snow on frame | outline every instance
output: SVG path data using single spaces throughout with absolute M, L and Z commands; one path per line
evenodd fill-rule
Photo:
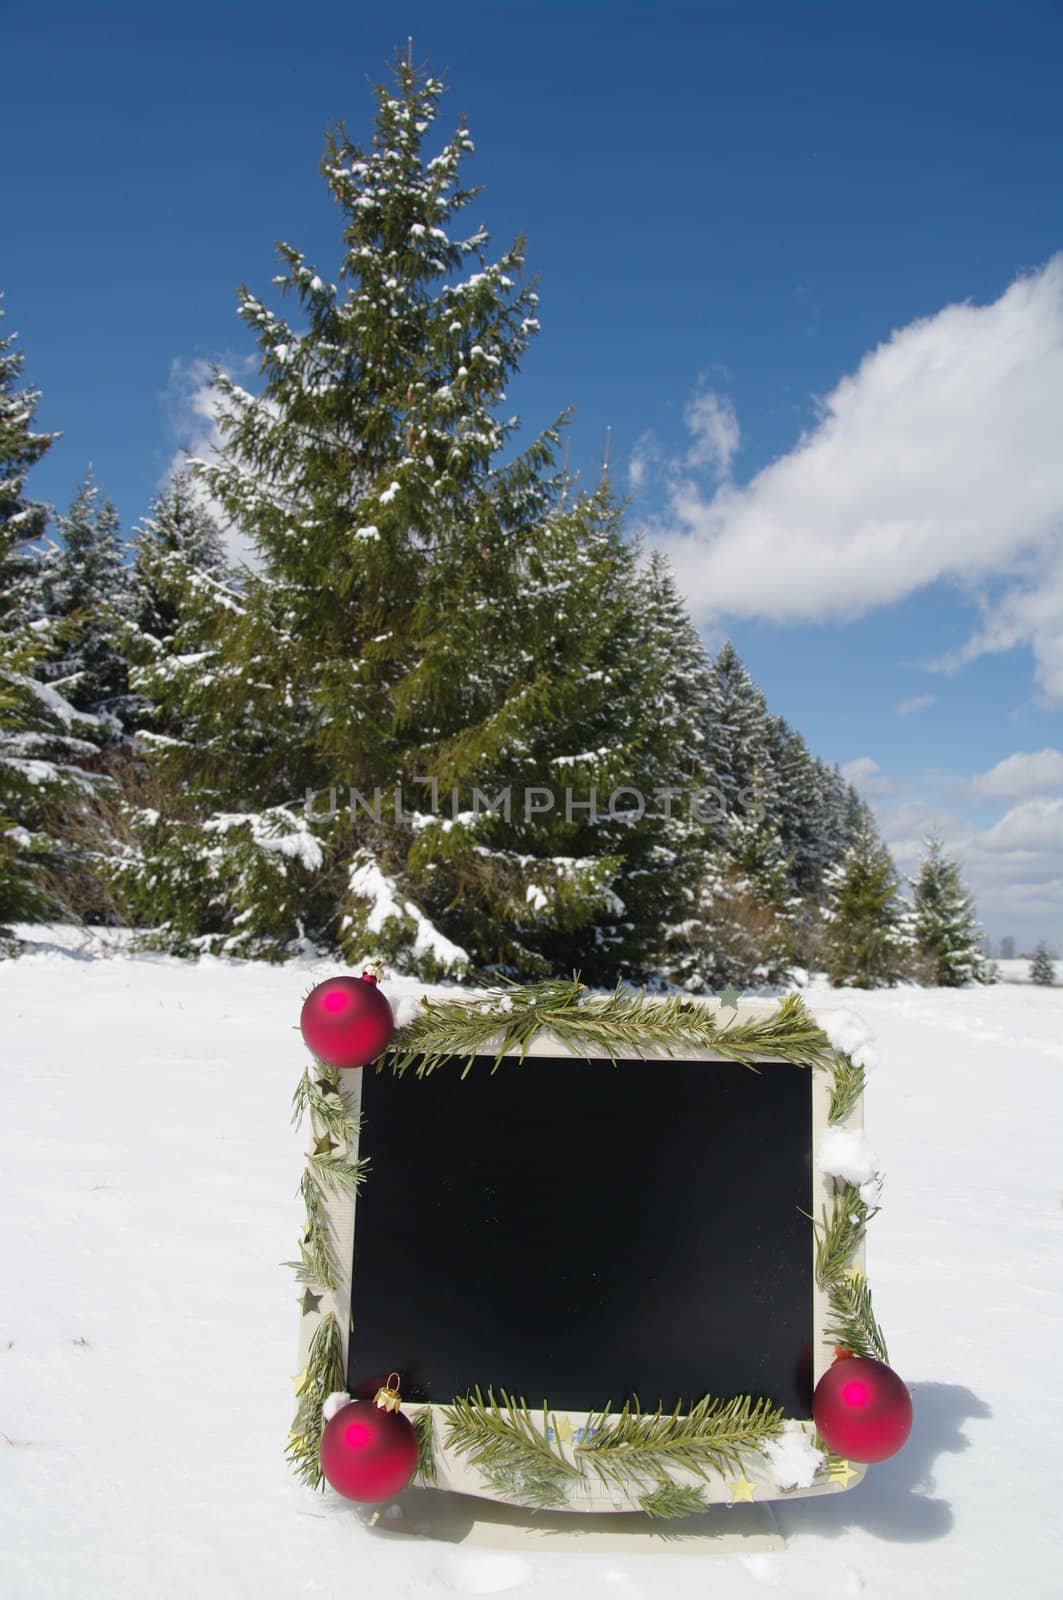
M 825 1175 L 842 1180 L 858 1190 L 863 1201 L 872 1209 L 877 1209 L 881 1201 L 883 1182 L 883 1175 L 879 1161 L 862 1129 L 851 1129 L 841 1125 L 832 1125 L 825 1130 L 818 1144 L 816 1160 L 817 1170 Z
M 785 1423 L 779 1436 L 765 1444 L 762 1451 L 777 1487 L 784 1490 L 811 1487 L 816 1472 L 824 1460 L 823 1453 L 817 1449 L 800 1422 L 791 1420 Z

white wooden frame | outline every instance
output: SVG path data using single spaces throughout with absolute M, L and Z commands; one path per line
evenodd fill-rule
M 347 1371 L 351 1313 L 353 1248 L 357 1201 L 354 1195 L 334 1193 L 326 1203 L 326 1217 L 338 1267 L 336 1289 L 323 1295 L 317 1312 L 301 1317 L 297 1371 L 307 1366 L 310 1344 L 322 1316 L 334 1313 L 342 1337 L 343 1371 Z M 801 1489 L 781 1490 L 775 1483 L 766 1460 L 753 1451 L 743 1457 L 744 1482 L 751 1485 L 754 1502 L 792 1499 L 837 1492 L 858 1485 L 867 1469 L 853 1462 L 846 1480 L 826 1480 Z M 431 1487 L 509 1504 L 460 1453 L 445 1448 L 441 1418 L 434 1428 L 436 1481 Z M 816 1218 L 832 1201 L 833 1185 L 818 1169 L 818 1147 L 828 1124 L 831 1093 L 829 1074 L 813 1070 L 812 1100 L 812 1210 Z M 567 1497 L 564 1509 L 573 1512 L 632 1512 L 640 1509 L 636 1498 L 590 1474 Z M 830 1314 L 827 1296 L 816 1283 L 813 1263 L 813 1387 L 834 1360 L 834 1348 L 824 1335 Z M 734 1504 L 738 1474 L 708 1472 L 705 1477 L 668 1469 L 674 1481 L 696 1486 L 706 1504 Z M 608 1059 L 606 1050 L 572 1051 L 547 1032 L 538 1035 L 525 1052 L 528 1057 Z M 341 1072 L 340 1094 L 355 1128 L 360 1124 L 362 1070 Z M 550 1417 L 560 1424 L 561 1436 L 552 1442 L 566 1455 L 571 1449 L 564 1439 L 566 1421 L 574 1434 L 591 1412 L 551 1409 Z M 721 1053 L 684 1047 L 681 1051 L 647 1053 L 645 1060 L 733 1060 Z M 778 1010 L 776 1001 L 739 1002 L 737 1022 L 766 1018 Z M 851 1128 L 862 1128 L 862 1103 L 858 1099 L 841 1125 Z M 797 1419 L 811 1442 L 816 1432 L 810 1419 Z M 403 1408 L 411 1420 L 426 1407 L 413 1402 Z M 864 1249 L 862 1241 L 850 1265 L 863 1269 Z M 815 1256 L 815 1232 L 809 1224 L 809 1248 Z M 358 1156 L 357 1138 L 346 1153 L 352 1160 Z M 813 1069 L 794 1065 L 789 1070 L 800 1072 Z M 494 1054 L 489 1043 L 479 1054 Z M 749 1491 L 741 1486 L 738 1494 L 747 1499 Z M 440 1412 L 443 1405 L 433 1403 L 431 1409 Z M 772 1060 L 769 1050 L 759 1059 Z

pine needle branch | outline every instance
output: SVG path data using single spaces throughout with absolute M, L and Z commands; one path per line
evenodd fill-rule
M 485 1399 L 478 1387 L 468 1395 L 457 1399 L 443 1411 L 447 1429 L 445 1444 L 468 1456 L 471 1463 L 478 1468 L 487 1483 L 503 1497 L 543 1509 L 564 1504 L 566 1482 L 579 1476 L 578 1469 L 547 1443 L 548 1417 L 544 1406 L 542 1430 L 537 1427 L 523 1398 L 518 1401 L 500 1389 L 501 1406 L 490 1388 Z
M 520 987 L 490 991 L 478 1001 L 423 999 L 421 1013 L 396 1034 L 386 1059 L 398 1076 L 412 1067 L 423 1077 L 454 1058 L 464 1061 L 464 1077 L 478 1055 L 491 1054 L 495 1071 L 509 1052 L 522 1062 L 535 1036 L 547 1032 L 575 1054 L 592 1049 L 605 1051 L 609 1059 L 656 1050 L 672 1056 L 685 1048 L 711 1049 L 723 1059 L 738 1061 L 754 1070 L 756 1060 L 775 1057 L 803 1066 L 827 1068 L 833 1061 L 832 1047 L 797 995 L 788 996 L 771 1016 L 721 1024 L 717 1012 L 685 997 L 651 998 L 646 991 L 634 995 L 619 988 L 609 995 L 588 994 L 576 976 L 572 980 L 550 979 Z
M 418 1411 L 409 1413 L 411 1422 L 417 1436 L 418 1452 L 417 1480 L 424 1484 L 436 1484 L 438 1476 L 435 1458 L 435 1441 L 432 1409 L 430 1405 L 425 1405 Z
M 812 1219 L 817 1238 L 815 1263 L 816 1281 L 821 1290 L 828 1291 L 842 1280 L 850 1259 L 863 1238 L 870 1212 L 856 1189 L 846 1183 L 836 1180 L 836 1190 L 830 1210 L 824 1206 L 821 1221 Z
M 291 1260 L 280 1264 L 294 1270 L 297 1283 L 314 1288 L 335 1289 L 335 1282 L 331 1281 L 332 1273 L 331 1265 L 315 1248 L 320 1241 L 314 1240 L 300 1244 L 300 1257 L 299 1261 Z
M 824 1335 L 830 1342 L 859 1356 L 871 1357 L 888 1365 L 888 1350 L 880 1327 L 874 1315 L 869 1284 L 863 1274 L 851 1270 L 830 1287 L 828 1294 L 833 1319 Z
M 656 1518 L 672 1518 L 695 1514 L 706 1510 L 707 1506 L 700 1491 L 692 1486 L 677 1485 L 670 1480 L 661 1483 L 651 1490 L 641 1495 L 638 1502 L 643 1511 Z
M 301 1250 L 301 1255 L 304 1267 L 312 1264 L 319 1276 L 299 1280 L 320 1288 L 334 1289 L 338 1281 L 338 1272 L 326 1209 L 326 1196 L 319 1182 L 315 1180 L 308 1164 L 304 1171 L 300 1186 L 306 1213 L 306 1223 Z
M 340 1331 L 334 1315 L 330 1314 L 323 1319 L 314 1334 L 309 1350 L 305 1378 L 286 1452 L 289 1463 L 302 1482 L 312 1488 L 324 1485 L 320 1464 L 320 1443 L 325 1424 L 322 1409 L 328 1395 L 344 1387 L 344 1379 Z
M 357 1193 L 363 1182 L 369 1167 L 369 1158 L 364 1158 L 351 1161 L 342 1153 L 311 1154 L 307 1159 L 307 1170 L 313 1181 L 320 1189 L 353 1194 Z
M 863 1067 L 853 1062 L 847 1054 L 839 1052 L 835 1056 L 833 1068 L 833 1086 L 828 1121 L 833 1124 L 843 1121 L 863 1092 L 865 1085 L 865 1075 Z
M 341 1093 L 324 1091 L 322 1081 L 335 1091 L 339 1089 L 339 1075 L 336 1069 L 322 1068 L 323 1080 L 314 1080 L 308 1071 L 304 1071 L 294 1094 L 292 1104 L 292 1125 L 298 1128 L 308 1111 L 311 1117 L 313 1126 L 318 1134 L 326 1134 L 338 1142 L 346 1143 L 359 1132 L 360 1119 L 352 1115 L 348 1109 Z
M 725 1400 L 705 1396 L 683 1415 L 678 1407 L 671 1413 L 640 1414 L 637 1396 L 610 1420 L 610 1407 L 590 1420 L 574 1453 L 582 1466 L 592 1468 L 604 1482 L 627 1483 L 633 1476 L 666 1477 L 668 1466 L 686 1469 L 701 1475 L 740 1467 L 741 1453 L 759 1448 L 782 1429 L 783 1411 L 766 1400 L 740 1396 Z

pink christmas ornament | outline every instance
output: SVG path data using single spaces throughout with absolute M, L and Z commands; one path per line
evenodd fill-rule
M 340 976 L 325 980 L 314 988 L 303 1003 L 299 1025 L 304 1041 L 313 1055 L 327 1064 L 340 1069 L 360 1068 L 375 1060 L 389 1044 L 396 1027 L 391 1007 L 377 986 L 377 977 L 367 972 L 360 978 Z
M 387 1385 L 378 1389 L 374 1400 L 357 1399 L 343 1406 L 329 1421 L 322 1435 L 320 1457 L 323 1474 L 331 1486 L 345 1497 L 363 1503 L 378 1503 L 391 1498 L 409 1485 L 418 1465 L 418 1446 L 416 1433 L 408 1418 L 399 1409 L 398 1374 L 392 1374 Z
M 880 1461 L 896 1454 L 907 1441 L 912 1425 L 913 1414 L 910 1393 L 900 1377 L 886 1365 L 872 1358 L 846 1355 L 844 1359 L 837 1359 L 817 1384 L 813 1398 L 813 1418 L 822 1439 L 831 1451 L 851 1461 L 865 1464 Z

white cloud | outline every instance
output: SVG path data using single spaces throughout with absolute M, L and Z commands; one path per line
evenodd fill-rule
M 899 716 L 904 717 L 928 708 L 936 702 L 937 698 L 935 694 L 930 693 L 906 698 L 899 703 L 896 709 Z
M 180 446 L 174 453 L 160 483 L 160 490 L 165 488 L 174 474 L 186 466 L 188 456 L 213 463 L 219 456 L 220 437 L 217 419 L 222 409 L 220 398 L 212 383 L 212 364 L 234 378 L 252 373 L 257 365 L 257 355 L 242 356 L 219 356 L 214 363 L 202 358 L 187 360 L 176 358 L 171 363 L 168 385 L 161 397 L 162 406 Z M 239 528 L 232 524 L 225 509 L 211 495 L 205 484 L 197 483 L 196 492 L 200 501 L 214 518 L 222 532 L 226 557 L 234 564 L 245 563 L 253 568 L 258 566 L 258 554 Z
M 866 755 L 854 759 L 842 765 L 840 771 L 843 778 L 855 787 L 864 795 L 869 797 L 887 792 L 892 786 L 876 761 Z
M 637 492 L 643 489 L 660 458 L 660 449 L 655 435 L 652 429 L 646 429 L 637 439 L 629 461 L 627 474 L 629 487 Z
M 1048 798 L 1041 797 L 1022 801 L 1008 810 L 1002 818 L 978 837 L 982 849 L 994 854 L 1004 854 L 1012 857 L 1048 854 L 1054 855 L 1056 866 L 1063 860 L 1063 798 Z
M 952 673 L 979 655 L 1008 651 L 1019 645 L 1031 644 L 1035 658 L 1035 674 L 1049 704 L 1063 703 L 1063 549 L 1062 545 L 1040 562 L 1032 564 L 1030 571 L 999 592 L 978 596 L 983 616 L 982 624 L 962 648 L 927 664 L 932 668 Z
M 1001 798 L 1021 797 L 1063 789 L 1063 753 L 1049 746 L 1037 753 L 1018 752 L 998 763 L 989 771 L 975 776 L 971 781 L 970 788 L 973 795 L 986 798 Z
M 691 468 L 706 468 L 712 471 L 718 480 L 728 477 L 732 460 L 740 444 L 740 430 L 735 410 L 730 399 L 707 387 L 701 387 L 685 407 L 684 419 L 693 441 L 686 455 L 686 465 Z
M 1034 651 L 1039 681 L 1048 695 L 1063 700 L 1063 379 L 1063 255 L 1056 255 L 1044 268 L 1019 279 L 991 305 L 955 304 L 895 332 L 819 403 L 819 420 L 793 450 L 740 487 L 726 481 L 707 491 L 691 471 L 699 451 L 718 473 L 734 455 L 727 423 L 695 397 L 688 418 L 696 437 L 691 455 L 668 476 L 667 511 L 650 525 L 651 536 L 669 555 L 698 620 L 729 614 L 785 621 L 852 619 L 943 579 L 976 596 L 984 617 L 976 636 L 943 666 L 955 667 L 975 655 L 1027 643 Z

